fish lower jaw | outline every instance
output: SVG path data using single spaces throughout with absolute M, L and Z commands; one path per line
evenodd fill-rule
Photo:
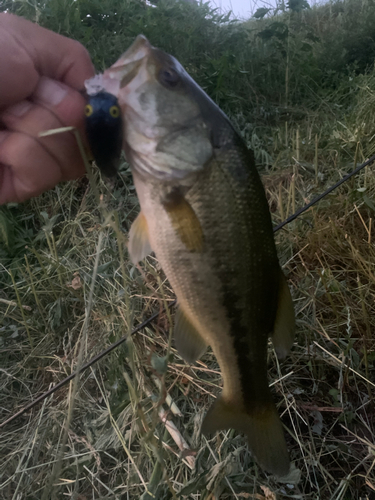
M 150 51 L 152 47 L 150 43 L 144 35 L 138 35 L 133 43 L 121 57 L 113 64 L 112 68 L 121 68 L 129 64 L 133 63 L 142 59 L 149 55 Z

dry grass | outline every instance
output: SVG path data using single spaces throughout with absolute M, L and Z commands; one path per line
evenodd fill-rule
M 0 387 L 1 393 L 0 416 L 2 421 L 77 368 L 80 348 L 85 361 L 125 334 L 154 311 L 160 309 L 159 319 L 80 376 L 76 396 L 72 383 L 0 431 L 0 499 L 118 499 L 187 498 L 196 500 L 233 499 L 323 499 L 342 500 L 375 498 L 374 394 L 375 368 L 375 256 L 372 199 L 375 195 L 375 178 L 367 171 L 276 235 L 279 252 L 294 297 L 298 328 L 295 346 L 286 361 L 279 364 L 270 343 L 268 376 L 284 423 L 294 469 L 287 482 L 278 481 L 261 471 L 250 455 L 244 437 L 232 431 L 220 433 L 208 440 L 199 434 L 201 419 L 222 385 L 216 358 L 209 352 L 195 366 L 186 366 L 171 345 L 171 316 L 163 310 L 166 303 L 175 297 L 153 257 L 138 269 L 130 265 L 124 252 L 118 250 L 138 209 L 128 169 L 115 187 L 99 182 L 103 206 L 118 215 L 110 217 L 98 208 L 92 191 L 85 181 L 65 185 L 29 203 L 26 210 L 33 218 L 24 222 L 34 234 L 29 244 L 0 267 Z M 314 167 L 315 134 L 289 131 L 290 153 L 279 154 L 277 169 L 265 175 L 264 180 L 275 224 L 340 177 L 340 169 L 329 175 L 327 166 L 319 165 L 319 173 L 325 175 L 325 183 L 316 178 Z M 337 163 L 342 172 L 348 167 Z

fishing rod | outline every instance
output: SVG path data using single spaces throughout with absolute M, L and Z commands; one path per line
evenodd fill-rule
M 375 161 L 375 154 L 362 164 L 345 176 L 343 178 L 320 195 L 315 198 L 310 202 L 304 206 L 278 225 L 273 228 L 274 232 L 276 232 L 294 220 L 307 210 L 333 191 L 352 177 L 361 171 L 362 169 L 371 164 Z
M 74 371 L 67 377 L 54 386 L 7 419 L 0 424 L 0 429 L 24 414 L 28 411 L 64 386 L 74 378 L 104 357 L 128 339 L 129 335 L 126 335 L 92 358 L 78 369 Z M 366 161 L 344 177 L 339 181 L 293 214 L 285 220 L 272 229 L 275 233 L 297 218 L 303 213 L 352 177 L 361 171 L 361 170 L 375 161 L 375 154 Z M 159 316 L 159 312 L 156 312 L 135 328 L 130 334 L 132 336 L 151 323 Z M 166 307 L 171 308 L 176 305 L 177 300 L 174 300 Z

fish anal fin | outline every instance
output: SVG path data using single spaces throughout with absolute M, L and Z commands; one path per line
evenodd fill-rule
M 290 461 L 282 425 L 273 402 L 264 402 L 252 411 L 247 411 L 239 405 L 232 401 L 226 402 L 223 397 L 219 397 L 209 410 L 202 424 L 202 431 L 204 434 L 226 429 L 232 428 L 244 433 L 247 435 L 249 448 L 262 468 L 275 475 L 280 477 L 286 475 L 290 468 Z
M 196 329 L 180 306 L 177 308 L 175 319 L 174 335 L 176 348 L 183 359 L 187 362 L 192 364 L 203 355 L 207 348 L 207 344 Z
M 189 203 L 179 189 L 173 189 L 166 197 L 163 203 L 163 205 L 167 213 L 172 224 L 172 226 L 181 241 L 190 252 L 202 252 L 204 239 L 202 228 L 197 216 Z
M 293 344 L 295 331 L 295 316 L 293 304 L 289 288 L 285 277 L 282 271 L 280 269 L 280 279 L 277 310 L 273 333 L 272 334 L 272 341 L 276 352 L 279 359 L 284 359 L 289 352 Z
M 152 252 L 152 249 L 149 240 L 148 225 L 144 215 L 141 211 L 137 217 L 134 221 L 130 229 L 129 233 L 129 237 L 128 248 L 130 257 L 133 264 L 137 264 L 139 261 L 143 260 L 146 256 Z

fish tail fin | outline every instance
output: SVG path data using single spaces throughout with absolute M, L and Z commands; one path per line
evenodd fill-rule
M 272 401 L 259 404 L 258 408 L 248 411 L 244 409 L 232 402 L 226 402 L 223 397 L 219 397 L 209 410 L 202 424 L 202 431 L 204 434 L 226 429 L 233 428 L 247 435 L 249 447 L 251 451 L 261 466 L 269 472 L 279 477 L 284 476 L 288 473 L 290 466 L 290 461 L 283 430 L 282 425 L 275 406 Z

